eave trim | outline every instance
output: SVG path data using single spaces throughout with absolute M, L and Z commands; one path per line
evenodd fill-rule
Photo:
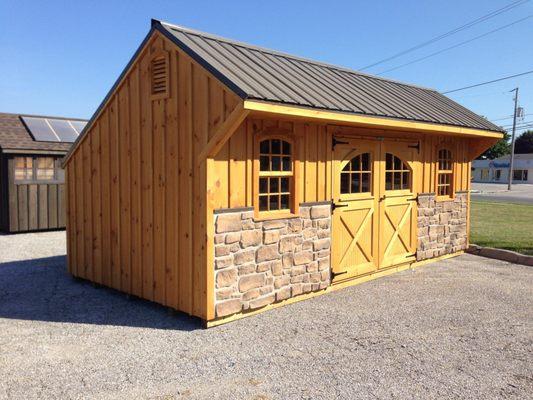
M 388 118 L 359 115 L 348 113 L 322 110 L 299 106 L 284 105 L 276 103 L 253 100 L 244 100 L 244 110 L 280 115 L 312 119 L 331 122 L 343 123 L 347 123 L 359 126 L 390 129 L 397 129 L 418 132 L 424 132 L 474 137 L 480 137 L 503 138 L 503 133 L 479 129 L 440 124 Z

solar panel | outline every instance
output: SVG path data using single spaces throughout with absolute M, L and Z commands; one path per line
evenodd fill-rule
M 66 120 L 52 119 L 48 119 L 48 121 L 51 126 L 56 134 L 59 138 L 61 142 L 74 142 L 78 136 L 78 133 L 70 123 L 70 122 Z
M 23 120 L 33 137 L 37 141 L 45 141 L 58 142 L 59 138 L 55 134 L 44 118 L 28 117 L 22 117 Z
M 60 119 L 22 116 L 21 118 L 29 130 L 35 141 L 60 142 L 64 142 L 71 143 L 75 141 L 87 123 L 86 121 Z
M 71 123 L 77 131 L 79 135 L 87 123 L 86 121 L 70 121 Z

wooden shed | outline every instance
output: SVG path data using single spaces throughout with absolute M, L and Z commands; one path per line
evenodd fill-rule
M 151 30 L 65 159 L 68 197 L 68 268 L 71 274 L 198 316 L 210 326 L 434 260 L 463 253 L 468 243 L 468 216 L 471 160 L 503 136 L 498 127 L 435 91 L 276 52 L 153 20 Z
M 0 231 L 12 233 L 56 229 L 64 229 L 66 215 L 64 177 L 61 161 L 87 122 L 87 120 L 0 113 Z

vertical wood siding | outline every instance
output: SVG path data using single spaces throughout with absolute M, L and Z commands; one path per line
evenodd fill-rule
M 283 120 L 254 118 L 250 117 L 240 127 L 213 160 L 214 208 L 253 207 L 253 188 L 252 161 L 254 156 L 253 147 L 254 134 L 259 134 L 264 131 L 272 132 L 278 127 L 296 140 L 295 156 L 300 160 L 301 169 L 300 178 L 297 183 L 298 197 L 301 202 L 330 201 L 332 184 L 332 135 L 348 136 L 383 137 L 420 141 L 419 159 L 416 163 L 419 173 L 418 179 L 415 183 L 416 192 L 435 192 L 437 160 L 437 152 L 440 145 L 450 149 L 454 155 L 454 191 L 469 190 L 469 170 L 467 148 L 467 139 L 446 136 L 350 127 L 344 127 Z
M 64 199 L 65 192 L 63 183 L 15 183 L 14 178 L 14 159 L 11 157 L 6 160 L 4 165 L 7 170 L 4 176 L 7 180 L 5 187 L 6 193 L 4 198 L 7 199 L 5 219 L 6 223 L 5 229 L 11 232 L 16 232 L 33 231 L 65 228 L 66 205 Z M 56 164 L 60 163 L 59 159 L 55 159 Z
M 67 176 L 69 271 L 74 275 L 154 301 L 203 318 L 207 317 L 206 194 L 206 165 L 197 158 L 218 126 L 222 123 L 240 100 L 189 57 L 156 33 L 144 48 L 106 104 L 67 164 Z M 165 51 L 169 54 L 169 96 L 151 99 L 150 76 L 151 55 Z
M 278 129 L 293 137 L 295 144 L 293 157 L 301 162 L 300 178 L 296 185 L 300 202 L 311 202 L 331 200 L 331 144 L 332 136 L 325 125 L 310 124 L 298 121 L 294 122 L 269 119 L 247 118 L 213 160 L 213 171 L 214 209 L 253 206 L 253 184 L 252 167 L 254 155 L 254 135 L 264 132 L 271 133 Z

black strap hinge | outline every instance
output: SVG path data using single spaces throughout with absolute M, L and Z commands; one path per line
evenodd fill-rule
M 334 149 L 337 144 L 349 144 L 349 142 L 341 141 L 337 140 L 333 135 L 332 140 L 332 148 Z
M 420 142 L 416 142 L 418 143 L 415 145 L 408 145 L 408 148 L 413 148 L 417 149 L 417 152 L 420 153 Z
M 337 204 L 333 202 L 331 204 L 331 212 L 333 212 L 336 208 L 347 207 L 348 207 L 348 204 Z
M 337 276 L 342 275 L 347 273 L 349 271 L 335 272 L 331 271 L 331 278 L 333 279 Z

